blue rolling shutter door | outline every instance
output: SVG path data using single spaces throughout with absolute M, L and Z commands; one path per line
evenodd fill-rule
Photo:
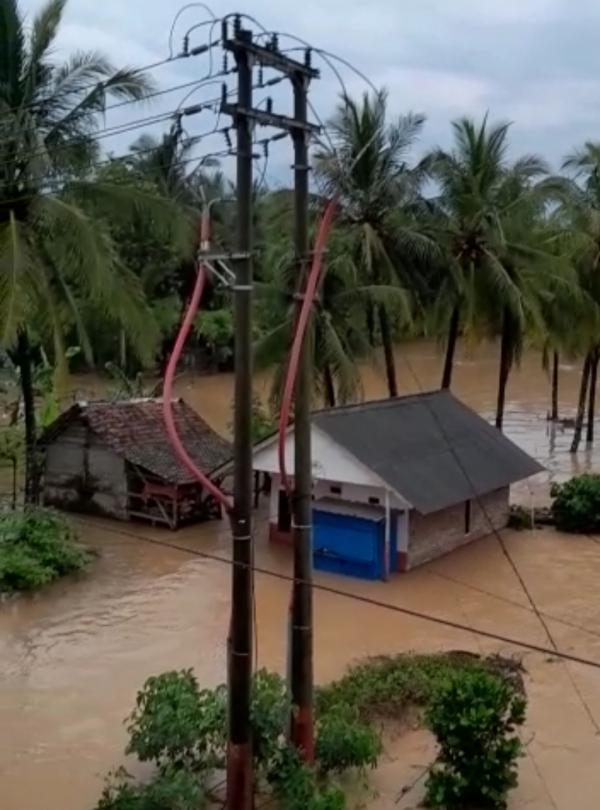
M 376 520 L 318 510 L 313 510 L 314 534 L 313 540 L 314 558 L 314 567 L 320 570 L 368 579 L 378 579 L 382 577 L 383 567 L 384 519 Z

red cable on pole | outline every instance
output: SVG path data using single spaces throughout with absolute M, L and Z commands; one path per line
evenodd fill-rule
M 227 496 L 196 465 L 187 452 L 177 432 L 173 411 L 173 383 L 178 362 L 199 306 L 203 291 L 206 277 L 206 273 L 203 262 L 199 262 L 197 266 L 197 275 L 191 298 L 178 333 L 173 350 L 169 358 L 165 375 L 163 387 L 163 418 L 167 435 L 177 459 L 224 508 L 228 512 L 232 511 L 233 505 Z
M 325 246 L 331 227 L 336 206 L 336 200 L 330 200 L 321 219 L 315 243 L 313 260 L 304 292 L 302 303 L 298 317 L 285 377 L 279 420 L 278 433 L 278 456 L 279 466 L 282 483 L 287 495 L 291 496 L 292 492 L 286 468 L 285 451 L 285 442 L 300 355 L 310 314 L 321 273 L 322 262 Z

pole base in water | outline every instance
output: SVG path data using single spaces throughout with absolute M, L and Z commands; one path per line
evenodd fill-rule
M 252 761 L 250 744 L 237 744 L 229 743 L 227 755 L 227 810 L 252 810 L 253 802 L 252 769 L 251 765 Z
M 299 753 L 302 760 L 309 764 L 314 763 L 314 734 L 313 713 L 311 708 L 295 706 L 292 708 L 290 737 L 292 743 Z

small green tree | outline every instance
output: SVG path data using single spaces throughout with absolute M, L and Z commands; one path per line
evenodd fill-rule
M 563 484 L 554 484 L 551 489 L 551 495 L 553 499 L 552 512 L 557 528 L 569 532 L 592 533 L 600 530 L 600 474 L 587 473 L 575 477 Z
M 483 810 L 504 810 L 507 806 L 507 794 L 517 783 L 516 763 L 523 745 L 514 730 L 524 722 L 526 700 L 505 682 L 490 674 L 478 672 L 464 672 L 448 679 L 433 697 L 425 716 L 426 724 L 435 735 L 440 747 L 437 759 L 428 776 L 426 787 L 426 802 L 428 806 L 445 810 L 465 810 L 472 808 Z

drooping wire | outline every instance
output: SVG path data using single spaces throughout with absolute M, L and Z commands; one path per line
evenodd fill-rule
M 173 58 L 173 41 L 175 28 L 182 14 L 187 10 L 194 7 L 202 8 L 205 11 L 211 16 L 212 20 L 217 20 L 216 16 L 210 7 L 206 4 L 202 2 L 192 2 L 184 5 L 178 10 L 172 22 L 169 33 L 168 42 L 170 58 Z
M 424 621 L 433 624 L 468 633 L 554 658 L 583 665 L 600 671 L 600 661 L 598 661 L 525 641 L 452 620 L 447 618 L 401 606 L 325 584 L 314 582 L 308 582 L 276 570 L 254 565 L 251 569 L 256 573 L 287 582 L 294 582 L 308 585 L 314 590 L 345 598 L 352 601 Z M 113 528 L 88 519 L 73 516 L 73 520 L 108 533 L 131 537 L 153 545 L 178 551 L 232 567 L 237 566 L 248 567 L 227 557 L 191 548 L 184 545 L 165 541 L 126 530 Z
M 143 73 L 172 62 L 198 55 L 199 54 L 179 54 L 156 61 L 135 69 L 130 72 L 133 74 Z M 31 109 L 34 109 L 44 103 L 44 99 L 40 99 L 23 105 L 0 109 L 0 119 Z M 101 80 L 82 86 L 79 90 L 80 93 L 96 88 L 106 89 L 110 90 L 109 80 Z M 130 103 L 140 103 L 144 101 L 145 97 L 134 100 Z
M 506 546 L 500 532 L 495 525 L 465 466 L 459 456 L 446 431 L 440 418 L 425 396 L 422 401 L 435 422 L 442 437 L 458 468 L 463 476 L 473 498 L 477 503 L 491 532 L 495 537 L 503 554 L 520 585 L 547 638 L 555 652 L 558 650 L 557 644 L 524 579 Z M 569 669 L 565 663 L 565 671 L 575 693 L 596 732 L 600 735 L 600 725 L 594 717 L 589 706 Z M 408 357 L 404 356 L 404 361 L 411 374 L 419 392 L 423 392 L 420 381 Z

